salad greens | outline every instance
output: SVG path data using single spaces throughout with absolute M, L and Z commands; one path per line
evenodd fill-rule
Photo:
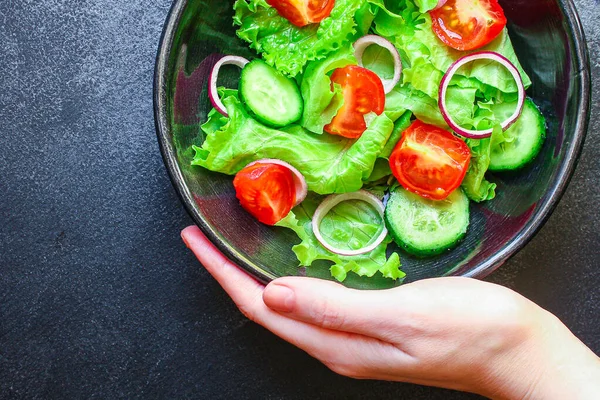
M 421 13 L 425 13 L 433 9 L 437 6 L 439 1 L 435 0 L 415 0 L 415 4 L 418 6 L 419 10 Z
M 363 0 L 337 0 L 334 8 L 329 16 L 319 24 L 314 24 L 300 28 L 291 24 L 288 20 L 280 16 L 275 9 L 268 5 L 265 0 L 237 0 L 234 6 L 235 13 L 234 23 L 240 26 L 238 36 L 249 43 L 251 48 L 262 54 L 265 61 L 290 76 L 296 76 L 302 72 L 303 68 L 308 61 L 321 59 L 337 49 L 347 44 L 348 37 L 357 33 L 357 24 L 354 18 L 358 10 L 363 5 Z
M 484 139 L 465 139 L 471 150 L 472 156 L 470 165 L 462 185 L 465 192 L 470 199 L 476 202 L 492 200 L 496 195 L 495 190 L 497 185 L 486 180 L 485 176 L 490 164 L 490 156 L 492 140 L 491 138 Z
M 283 159 L 303 173 L 308 185 L 308 189 L 319 194 L 346 193 L 361 190 L 364 180 L 371 175 L 377 158 L 388 141 L 394 126 L 393 122 L 384 114 L 374 119 L 359 140 L 353 140 L 331 135 L 314 135 L 296 124 L 280 130 L 267 127 L 251 117 L 238 98 L 236 92 L 231 90 L 221 91 L 230 118 L 226 118 L 214 110 L 209 115 L 208 122 L 201 127 L 207 138 L 201 147 L 194 146 L 197 155 L 191 163 L 214 171 L 234 175 L 249 163 L 262 159 Z
M 412 68 L 417 65 L 424 69 L 423 64 L 431 64 L 427 67 L 431 71 L 439 71 L 434 77 L 427 75 L 417 75 L 417 86 L 427 84 L 418 80 L 430 80 L 437 77 L 441 78 L 450 65 L 466 54 L 441 44 L 431 27 L 431 18 L 428 13 L 422 14 L 411 10 L 411 0 L 405 0 L 406 8 L 402 8 L 401 15 L 395 14 L 389 11 L 378 13 L 374 23 L 374 31 L 394 43 L 401 53 L 408 66 Z M 460 71 L 458 75 L 477 80 L 476 86 L 482 85 L 499 90 L 505 93 L 516 93 L 517 87 L 510 73 L 498 64 L 487 61 L 479 61 L 471 64 Z M 532 83 L 520 65 L 506 29 L 488 45 L 480 50 L 485 51 L 492 51 L 501 54 L 514 64 L 521 73 L 525 87 L 529 87 Z M 404 83 L 415 84 L 415 80 L 405 80 Z M 398 1 L 398 7 L 402 7 L 403 1 Z
M 400 269 L 400 259 L 398 254 L 394 253 L 388 258 L 386 254 L 387 245 L 393 240 L 389 237 L 372 252 L 358 256 L 342 256 L 331 252 L 322 247 L 313 233 L 312 228 L 312 218 L 316 209 L 323 199 L 322 196 L 310 195 L 301 205 L 297 207 L 283 220 L 276 225 L 294 230 L 302 242 L 292 248 L 302 266 L 310 267 L 315 260 L 328 260 L 334 263 L 331 268 L 332 276 L 340 281 L 345 281 L 347 274 L 351 271 L 361 276 L 373 277 L 379 271 L 384 277 L 394 279 L 401 279 L 406 276 Z M 335 207 L 321 222 L 321 230 L 330 243 L 343 247 L 361 248 L 368 244 L 373 237 L 377 236 L 383 227 L 382 218 L 367 204 L 363 202 L 344 202 Z
M 358 256 L 341 256 L 322 247 L 312 231 L 312 218 L 324 195 L 354 192 L 366 187 L 381 198 L 391 187 L 396 188 L 387 159 L 414 117 L 424 122 L 449 130 L 438 104 L 438 94 L 442 78 L 451 65 L 466 54 L 443 45 L 432 30 L 432 20 L 427 12 L 437 6 L 438 0 L 337 0 L 330 15 L 318 24 L 296 27 L 263 0 L 236 0 L 234 24 L 238 26 L 237 34 L 269 64 L 298 83 L 304 104 L 300 122 L 277 129 L 269 127 L 256 120 L 240 100 L 237 90 L 219 88 L 219 95 L 229 116 L 222 115 L 213 108 L 201 128 L 206 138 L 202 146 L 193 146 L 196 154 L 191 164 L 233 176 L 249 163 L 262 159 L 282 159 L 302 172 L 311 193 L 304 202 L 292 210 L 277 226 L 293 230 L 302 241 L 292 248 L 301 265 L 309 267 L 317 260 L 332 261 L 331 274 L 342 282 L 349 272 L 372 278 L 377 272 L 390 279 L 403 279 L 399 255 L 387 252 L 390 236 L 372 252 Z M 493 137 L 485 139 L 465 139 L 471 151 L 471 163 L 461 187 L 470 200 L 478 202 L 494 199 L 496 185 L 486 180 L 492 143 L 510 142 L 515 139 L 501 130 L 499 124 L 506 113 L 515 108 L 518 88 L 511 74 L 502 65 L 481 59 L 461 68 L 451 80 L 447 93 L 447 109 L 460 126 L 469 129 L 495 128 Z M 399 51 L 403 66 L 401 82 L 386 96 L 384 114 L 367 119 L 367 130 L 356 140 L 324 133 L 324 127 L 330 123 L 344 104 L 342 86 L 331 82 L 330 76 L 335 69 L 357 64 L 352 45 L 356 39 L 367 34 L 376 34 L 389 40 Z M 336 206 L 321 222 L 322 235 L 338 247 L 363 248 L 385 225 L 380 215 L 362 201 L 347 201 Z M 520 65 L 505 28 L 500 35 L 483 49 L 501 54 L 517 67 L 526 88 L 532 83 Z M 390 76 L 390 55 L 373 45 L 363 56 L 363 65 L 385 77 Z
M 301 121 L 301 125 L 308 130 L 317 134 L 322 134 L 324 126 L 331 122 L 343 104 L 343 93 L 339 84 L 334 84 L 333 88 L 328 74 L 338 68 L 357 63 L 353 53 L 350 43 L 348 45 L 333 53 L 325 59 L 321 61 L 312 61 L 307 66 L 302 79 L 301 91 L 305 104 L 304 112 Z

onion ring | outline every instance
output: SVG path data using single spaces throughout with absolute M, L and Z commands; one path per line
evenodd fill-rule
M 370 244 L 358 250 L 340 249 L 333 246 L 326 241 L 320 231 L 320 225 L 322 220 L 334 207 L 343 202 L 349 200 L 358 200 L 366 202 L 375 207 L 383 221 L 384 215 L 385 207 L 381 201 L 374 195 L 364 190 L 361 190 L 356 192 L 329 196 L 319 205 L 314 214 L 312 222 L 313 233 L 322 246 L 331 252 L 337 254 L 344 256 L 355 256 L 365 254 L 371 252 L 383 242 L 387 236 L 388 232 L 384 223 L 382 233 Z
M 525 98 L 525 88 L 520 74 L 515 65 L 510 62 L 507 58 L 496 52 L 482 51 L 465 56 L 453 63 L 442 79 L 439 91 L 439 105 L 442 116 L 451 129 L 461 136 L 468 138 L 480 139 L 490 137 L 493 132 L 493 128 L 485 130 L 471 130 L 460 127 L 451 116 L 448 110 L 446 102 L 447 91 L 452 78 L 461 67 L 470 62 L 478 60 L 489 60 L 497 62 L 505 67 L 512 75 L 517 85 L 518 93 L 518 98 L 517 107 L 514 113 L 505 121 L 501 125 L 504 131 L 514 124 L 521 114 L 524 106 Z
M 229 116 L 224 105 L 220 99 L 218 94 L 217 85 L 217 81 L 218 77 L 221 67 L 228 65 L 234 65 L 240 68 L 244 68 L 246 64 L 250 61 L 242 57 L 236 56 L 224 56 L 216 63 L 211 72 L 209 79 L 208 93 L 211 103 L 216 110 L 227 118 Z
M 392 79 L 385 79 L 381 78 L 384 88 L 385 95 L 391 92 L 401 79 L 402 68 L 402 64 L 399 52 L 393 44 L 385 38 L 375 35 L 365 35 L 353 44 L 355 50 L 354 54 L 358 62 L 359 66 L 364 67 L 362 58 L 365 51 L 370 46 L 375 44 L 389 51 L 394 61 L 394 75 Z

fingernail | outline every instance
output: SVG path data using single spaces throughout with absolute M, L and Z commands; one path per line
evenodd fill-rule
M 263 300 L 268 307 L 276 311 L 288 313 L 292 312 L 294 307 L 295 299 L 295 295 L 293 291 L 288 287 L 276 284 L 269 284 L 265 289 L 263 296 Z

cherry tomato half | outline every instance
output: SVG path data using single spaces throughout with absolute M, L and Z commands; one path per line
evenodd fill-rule
M 267 3 L 276 9 L 279 14 L 298 27 L 302 27 L 311 24 L 320 22 L 324 19 L 329 16 L 335 4 L 335 0 L 267 0 Z
M 435 126 L 426 124 L 417 120 L 404 132 L 400 141 L 396 146 L 390 158 L 390 166 L 393 173 L 403 187 L 423 197 L 435 200 L 442 200 L 446 198 L 461 185 L 469 166 L 471 155 L 470 150 L 466 143 L 449 132 Z
M 449 0 L 441 8 L 430 11 L 433 30 L 442 42 L 455 49 L 463 51 L 477 49 L 486 45 L 496 38 L 506 26 L 507 20 L 503 10 L 496 0 Z
M 239 200 L 243 208 L 251 214 L 261 222 L 268 225 L 274 225 L 288 215 L 295 203 L 296 197 L 294 180 L 292 172 L 287 168 L 280 165 L 265 163 L 258 163 L 245 168 L 239 172 L 234 179 L 233 183 L 236 191 L 236 196 Z
M 344 104 L 333 119 L 331 123 L 324 127 L 325 131 L 332 134 L 350 138 L 356 138 L 360 137 L 367 127 L 364 119 L 364 115 L 374 111 L 378 115 L 383 113 L 385 106 L 385 94 L 383 84 L 381 80 L 374 72 L 356 65 L 352 65 L 337 69 L 333 73 L 331 77 L 332 84 L 337 83 L 343 87 Z

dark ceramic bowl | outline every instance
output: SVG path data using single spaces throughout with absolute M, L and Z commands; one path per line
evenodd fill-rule
M 541 154 L 532 166 L 514 176 L 496 175 L 492 180 L 498 184 L 498 197 L 490 202 L 472 206 L 472 224 L 466 240 L 457 249 L 436 258 L 421 261 L 402 253 L 403 269 L 407 272 L 409 281 L 432 277 L 458 275 L 481 278 L 492 272 L 524 246 L 544 224 L 564 192 L 573 173 L 583 144 L 588 122 L 590 99 L 590 70 L 584 35 L 572 1 L 549 0 L 503 0 L 502 4 L 509 20 L 510 35 L 523 66 L 534 82 L 528 93 L 541 108 L 548 122 L 548 137 Z M 253 57 L 247 45 L 237 39 L 232 22 L 232 2 L 220 0 L 175 0 L 164 29 L 156 64 L 154 93 L 156 126 L 162 154 L 175 188 L 195 222 L 218 248 L 231 259 L 257 278 L 265 282 L 281 276 L 302 275 L 330 278 L 327 263 L 300 270 L 291 248 L 299 240 L 290 230 L 263 226 L 241 209 L 235 197 L 230 177 L 189 165 L 193 155 L 190 145 L 202 143 L 199 124 L 205 121 L 211 107 L 207 95 L 207 80 L 210 67 L 219 53 Z M 362 288 L 385 288 L 395 284 L 379 277 L 365 279 L 350 276 L 346 285 Z M 234 86 L 239 72 L 233 71 L 225 83 Z

